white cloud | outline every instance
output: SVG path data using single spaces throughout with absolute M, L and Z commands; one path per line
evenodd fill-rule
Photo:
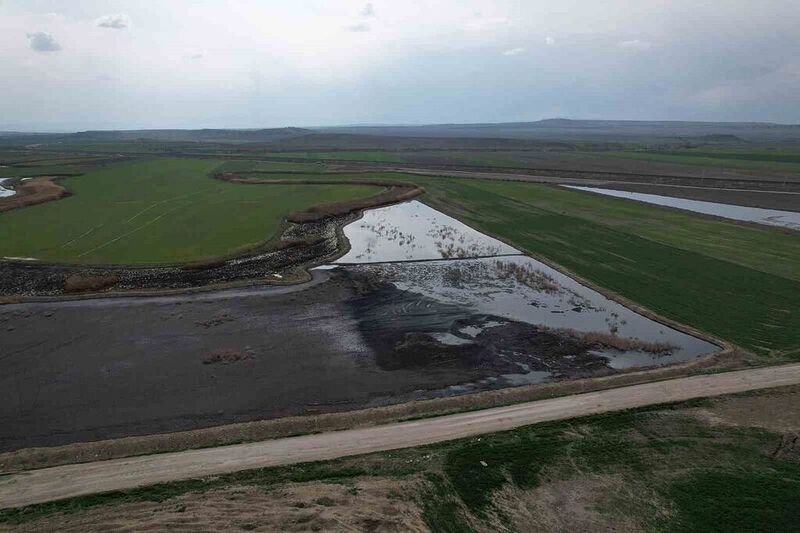
M 345 27 L 348 31 L 353 32 L 369 32 L 371 29 L 369 25 L 365 24 L 353 24 L 355 25 L 350 25 Z
M 196 54 L 192 54 L 184 56 L 184 59 L 189 60 L 198 60 L 203 59 L 204 55 L 201 53 L 194 53 Z
M 545 41 L 546 45 L 551 46 L 555 45 L 555 41 L 556 42 L 554 38 L 550 36 L 545 37 Z
M 525 48 L 513 48 L 502 52 L 502 55 L 507 56 L 513 56 L 521 54 L 525 52 Z
M 365 5 L 362 9 L 360 13 L 361 16 L 366 17 L 371 17 L 375 15 L 374 5 L 370 2 Z
M 99 17 L 95 22 L 98 27 L 101 27 L 113 29 L 122 29 L 127 28 L 130 24 L 128 16 L 124 14 L 112 14 Z
M 637 40 L 631 40 L 618 42 L 617 46 L 624 49 L 639 50 L 641 51 L 648 50 L 653 47 L 653 43 L 648 41 Z
M 472 19 L 466 22 L 463 29 L 470 31 L 492 31 L 504 28 L 509 26 L 511 22 L 507 17 L 500 16 L 488 17 L 484 17 L 482 14 L 478 13 Z
M 49 52 L 58 51 L 62 49 L 61 45 L 58 43 L 52 35 L 46 32 L 35 32 L 31 33 L 27 33 L 27 37 L 29 40 L 29 45 L 32 50 L 39 52 Z

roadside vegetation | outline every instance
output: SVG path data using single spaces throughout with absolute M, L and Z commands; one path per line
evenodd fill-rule
M 511 431 L 418 448 L 318 463 L 256 470 L 84 497 L 0 512 L 0 524 L 34 530 L 55 527 L 107 527 L 123 517 L 159 529 L 188 523 L 229 528 L 244 515 L 253 530 L 358 528 L 421 529 L 444 532 L 601 529 L 613 526 L 618 529 L 680 532 L 791 531 L 800 521 L 800 451 L 792 437 L 800 424 L 797 387 L 659 406 L 531 426 Z M 784 409 L 780 422 L 764 416 L 776 409 Z

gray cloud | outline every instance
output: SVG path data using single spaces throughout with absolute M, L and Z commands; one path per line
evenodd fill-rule
M 648 50 L 653 47 L 653 43 L 636 39 L 637 40 L 630 40 L 618 42 L 617 46 L 621 48 L 635 50 Z
M 101 27 L 113 29 L 123 29 L 128 27 L 130 23 L 129 18 L 124 14 L 112 14 L 99 17 L 95 22 L 98 27 Z
M 52 35 L 46 32 L 35 32 L 26 34 L 29 41 L 29 45 L 32 50 L 39 52 L 49 52 L 58 51 L 62 49 L 61 45 L 58 43 Z
M 0 122 L 71 128 L 177 126 L 183 127 L 313 125 L 365 122 L 400 123 L 514 121 L 551 117 L 644 119 L 800 121 L 800 2 L 794 0 L 707 2 L 690 1 L 570 0 L 554 11 L 552 0 L 452 0 L 389 2 L 358 0 L 324 12 L 309 7 L 323 2 L 248 2 L 249 9 L 236 10 L 221 2 L 116 0 L 112 3 L 89 0 L 60 2 L 55 16 L 52 0 L 0 1 L 0 56 L 11 76 L 3 76 L 0 85 Z M 126 30 L 94 26 L 98 16 L 124 12 L 131 21 Z M 26 32 L 49 31 L 64 48 L 64 54 L 40 45 L 42 37 L 23 41 Z M 255 88 L 250 72 L 270 58 L 270 73 Z M 137 40 L 129 46 L 115 46 L 107 38 L 125 35 L 135 26 Z M 93 78 L 106 72 L 119 78 L 102 84 Z M 45 64 L 31 65 L 31 59 L 68 59 Z M 364 15 L 366 4 L 372 2 L 374 15 Z M 209 57 L 191 58 L 206 49 Z M 121 89 L 109 97 L 108 86 Z M 329 39 L 331 30 L 344 39 Z M 217 74 L 226 76 L 222 87 Z
M 375 15 L 375 12 L 373 4 L 371 2 L 366 4 L 363 8 L 360 13 L 361 16 L 366 17 L 371 17 Z
M 371 31 L 371 29 L 369 25 L 365 24 L 353 24 L 355 25 L 350 25 L 345 27 L 348 31 L 353 32 L 367 32 Z
M 521 54 L 525 52 L 525 48 L 524 48 L 518 47 L 520 48 L 515 48 L 507 50 L 501 53 L 503 54 L 501 55 L 508 56 L 513 56 Z

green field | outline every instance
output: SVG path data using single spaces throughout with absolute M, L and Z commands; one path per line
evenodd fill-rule
M 234 172 L 244 171 L 251 172 L 259 171 L 270 172 L 281 172 L 285 171 L 294 172 L 308 172 L 310 173 L 321 172 L 329 169 L 329 165 L 314 163 L 302 163 L 274 161 L 262 161 L 256 162 L 244 160 L 245 161 L 226 161 L 219 169 L 219 171 Z
M 604 156 L 625 159 L 634 159 L 649 162 L 678 164 L 708 167 L 712 169 L 727 169 L 757 171 L 786 174 L 800 174 L 800 157 L 789 153 L 768 153 L 739 152 L 681 150 L 679 151 L 645 151 L 607 152 Z
M 392 152 L 375 150 L 369 150 L 365 151 L 342 151 L 320 152 L 269 152 L 264 154 L 265 157 L 276 157 L 312 159 L 325 160 L 339 160 L 343 161 L 354 160 L 382 162 L 402 162 L 404 159 L 398 154 Z
M 230 255 L 261 244 L 278 236 L 282 222 L 288 213 L 299 208 L 367 196 L 375 193 L 376 187 L 365 185 L 298 186 L 286 185 L 247 186 L 214 180 L 209 176 L 222 162 L 209 160 L 156 160 L 117 164 L 76 177 L 66 179 L 62 183 L 75 195 L 60 200 L 0 214 L 0 256 L 32 257 L 48 261 L 139 264 L 184 262 Z

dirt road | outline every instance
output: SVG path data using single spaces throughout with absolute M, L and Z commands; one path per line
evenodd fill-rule
M 478 411 L 368 428 L 279 439 L 260 442 L 57 467 L 25 472 L 0 478 L 0 508 L 16 507 L 88 494 L 131 488 L 184 479 L 223 474 L 241 470 L 329 459 L 386 450 L 417 446 L 486 433 L 501 431 L 535 423 L 702 397 L 736 393 L 750 390 L 800 384 L 800 363 L 782 366 L 754 369 L 703 376 L 697 376 L 631 386 Z

